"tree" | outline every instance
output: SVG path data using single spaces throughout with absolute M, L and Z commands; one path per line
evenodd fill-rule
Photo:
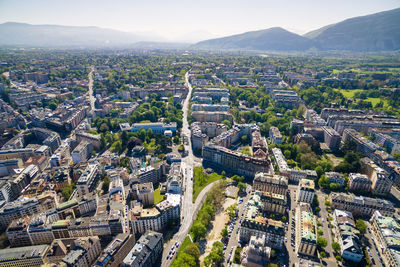
M 233 177 L 232 175 L 232 180 L 236 183 L 243 182 L 244 178 L 243 176 L 234 175 Z
M 223 120 L 221 123 L 227 126 L 228 129 L 230 129 L 232 125 L 230 121 L 226 120 Z
M 183 251 L 183 252 L 192 256 L 196 259 L 198 259 L 200 256 L 200 252 L 198 243 L 191 243 L 187 246 L 186 246 L 184 250 Z
M 326 258 L 326 253 L 323 251 L 320 252 L 320 257 L 322 258 Z
M 286 222 L 287 221 L 287 217 L 286 216 L 282 216 L 281 220 L 283 221 L 281 222 Z
M 111 180 L 109 176 L 105 176 L 103 180 L 102 189 L 104 193 L 108 193 L 109 187 L 109 183 L 110 185 Z
M 358 219 L 356 222 L 356 226 L 358 230 L 359 230 L 362 235 L 364 235 L 366 232 L 367 227 L 365 223 L 362 219 Z
M 317 240 L 317 247 L 320 249 L 325 248 L 327 245 L 327 241 L 326 239 L 322 237 L 318 237 Z
M 62 193 L 63 198 L 66 200 L 68 200 L 72 194 L 74 190 L 74 185 L 72 184 L 70 185 L 69 185 L 63 188 L 61 193 Z
M 207 231 L 206 227 L 201 223 L 199 222 L 197 222 L 192 226 L 191 231 L 191 232 L 193 235 L 194 240 L 197 241 L 201 239 L 202 238 L 204 238 Z
M 238 185 L 237 185 L 240 192 L 244 192 L 246 189 L 246 184 L 245 184 L 241 182 L 239 182 Z
M 223 248 L 224 244 L 218 241 L 216 242 L 214 242 L 211 250 L 210 254 L 205 257 L 204 262 L 205 266 L 219 266 L 219 264 L 223 262 L 224 257 Z
M 228 236 L 228 232 L 226 224 L 225 227 L 221 232 L 221 236 L 224 238 L 226 238 Z
M 337 254 L 340 250 L 340 244 L 337 242 L 332 242 L 332 248 Z

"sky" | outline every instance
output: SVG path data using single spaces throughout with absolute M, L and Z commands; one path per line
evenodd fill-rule
M 77 26 L 95 26 L 125 31 L 159 36 L 168 41 L 178 41 L 188 39 L 198 40 L 269 28 L 278 26 L 300 34 L 352 17 L 366 15 L 400 7 L 400 0 L 279 0 L 170 0 L 30 0 L 0 0 L 0 23 L 9 22 L 21 22 L 33 24 L 51 24 Z

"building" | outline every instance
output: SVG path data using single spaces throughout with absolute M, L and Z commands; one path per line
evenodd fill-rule
M 282 149 L 277 148 L 273 148 L 272 151 L 275 161 L 276 165 L 278 166 L 278 170 L 281 175 L 285 176 L 289 176 L 289 170 L 290 170 L 285 159 L 281 150 Z
M 213 138 L 227 131 L 227 127 L 226 125 L 213 122 L 195 122 L 191 124 L 191 136 L 192 146 L 195 151 L 199 151 L 201 152 L 203 147 L 208 140 L 210 139 L 208 138 Z
M 313 180 L 305 179 L 301 179 L 299 185 L 299 191 L 298 202 L 310 203 L 311 204 L 313 202 L 315 193 L 314 188 L 315 190 L 315 185 Z
M 130 211 L 130 222 L 131 228 L 134 233 L 143 233 L 149 230 L 156 231 L 160 231 L 166 228 L 170 223 L 175 221 L 179 221 L 180 217 L 180 195 L 172 194 L 166 194 L 166 200 L 163 201 L 157 204 L 156 207 L 148 208 L 143 208 L 142 203 L 138 202 L 133 202 L 133 207 Z
M 347 260 L 359 263 L 361 261 L 364 255 L 361 242 L 359 238 L 360 234 L 356 227 L 354 219 L 351 213 L 343 210 L 336 209 L 333 216 L 334 220 L 333 222 L 335 226 L 335 234 L 339 244 L 340 244 L 340 249 L 341 257 Z
M 232 123 L 233 122 L 233 118 L 231 113 L 222 111 L 195 111 L 191 114 L 193 119 L 200 122 L 213 122 L 220 123 L 225 120 L 227 120 L 231 122 Z
M 98 258 L 97 258 L 95 266 L 98 267 L 103 267 L 107 266 L 114 267 L 118 267 L 131 250 L 135 244 L 135 236 L 127 233 L 121 233 L 116 236 L 108 245 L 102 252 Z
M 330 183 L 335 183 L 340 185 L 340 187 L 342 187 L 344 186 L 345 178 L 343 175 L 337 172 L 326 172 L 325 175 L 329 182 Z
M 278 175 L 272 175 L 268 173 L 261 173 L 261 172 L 256 174 L 254 179 L 253 182 L 253 190 L 254 190 L 273 193 L 282 195 L 286 195 L 288 187 L 288 180 L 286 177 Z
M 256 191 L 255 195 L 259 195 L 263 204 L 263 211 L 267 212 L 268 213 L 280 214 L 282 215 L 286 213 L 286 208 L 287 202 L 286 195 L 282 195 L 274 193 Z
M 266 266 L 269 261 L 271 251 L 270 247 L 266 246 L 266 239 L 265 235 L 260 237 L 253 236 L 251 237 L 248 245 L 243 248 L 240 257 L 241 265 L 248 267 L 261 267 Z
M 383 255 L 383 259 L 386 266 L 394 267 L 396 266 L 400 266 L 400 250 L 399 246 L 400 242 L 400 224 L 398 220 L 390 216 L 383 216 L 379 211 L 375 211 L 370 221 L 372 237 L 377 247 L 381 249 L 380 254 Z
M 278 128 L 271 126 L 269 130 L 269 137 L 272 144 L 282 144 L 283 141 L 282 136 Z
M 0 265 L 6 267 L 20 266 L 21 267 L 37 267 L 41 266 L 46 263 L 45 256 L 49 247 L 48 245 L 39 245 L 37 246 L 28 246 L 15 248 L 1 249 L 0 252 Z
M 99 151 L 101 147 L 101 135 L 95 135 L 87 132 L 81 131 L 79 131 L 75 133 L 76 136 L 76 140 L 79 142 L 85 141 L 92 144 L 94 149 L 97 151 Z
M 173 131 L 171 132 L 175 133 L 177 128 L 177 123 L 175 122 L 165 123 L 159 122 L 155 122 L 153 123 L 135 123 L 131 125 L 130 131 L 134 132 L 138 131 L 143 128 L 144 130 L 145 128 L 146 131 L 150 129 L 154 132 L 152 133 L 158 133 L 165 134 L 163 133 L 167 130 Z
M 362 192 L 370 192 L 371 190 L 372 181 L 371 181 L 367 175 L 358 173 L 350 173 L 348 179 L 348 186 L 349 190 L 353 191 Z
M 100 168 L 99 164 L 95 163 L 90 163 L 86 168 L 78 180 L 76 189 L 79 196 L 83 196 L 87 195 L 95 189 L 96 185 L 101 173 L 100 172 Z
M 392 216 L 395 211 L 394 205 L 389 201 L 380 199 L 376 199 L 367 197 L 356 196 L 349 194 L 330 193 L 330 197 L 331 207 L 334 209 L 338 209 L 345 210 L 351 212 L 354 216 L 359 217 L 371 217 L 375 210 L 379 210 L 382 215 L 387 216 Z
M 69 238 L 56 239 L 52 242 L 46 254 L 46 258 L 49 263 L 58 264 L 70 267 L 75 266 L 90 267 L 95 260 L 101 252 L 101 247 L 100 240 L 98 236 L 91 236 L 87 237 Z
M 74 165 L 75 164 L 82 162 L 86 162 L 90 155 L 91 157 L 91 153 L 93 150 L 93 145 L 90 143 L 86 141 L 81 141 L 78 146 L 73 150 L 71 154 L 73 161 Z
M 255 193 L 249 201 L 248 200 L 248 205 L 245 211 L 243 219 L 239 227 L 240 239 L 241 242 L 248 242 L 252 236 L 259 237 L 266 236 L 265 245 L 275 249 L 282 249 L 285 235 L 284 225 L 281 221 L 277 221 L 264 217 L 263 214 L 264 205 L 261 200 L 260 196 Z
M 390 193 L 392 186 L 394 182 L 393 180 L 385 170 L 377 166 L 371 159 L 367 158 L 363 158 L 361 162 L 361 168 L 364 173 L 368 176 L 371 181 L 371 189 L 374 194 L 383 195 Z
M 222 169 L 231 172 L 237 173 L 237 174 L 249 177 L 254 177 L 255 174 L 259 172 L 268 172 L 269 170 L 270 163 L 268 158 L 263 158 L 251 157 L 247 155 L 231 150 L 227 148 L 209 143 L 203 149 L 203 159 L 204 163 L 216 168 Z
M 35 198 L 26 199 L 22 200 L 19 199 L 12 202 L 7 202 L 4 206 L 0 208 L 0 229 L 6 229 L 11 222 L 16 219 L 26 216 L 31 216 L 36 213 L 38 213 L 41 209 L 39 201 Z
M 135 174 L 140 184 L 141 183 L 147 183 L 151 182 L 151 183 L 155 184 L 159 183 L 162 179 L 165 173 L 165 168 L 164 164 L 159 164 L 158 166 L 154 165 L 155 166 L 148 166 L 138 169 Z
M 341 141 L 341 137 L 338 132 L 335 131 L 332 127 L 328 126 L 323 126 L 322 128 L 324 132 L 324 142 L 331 150 L 335 151 L 339 149 Z
M 360 133 L 353 129 L 348 128 L 343 130 L 343 141 L 346 142 L 354 142 L 356 146 L 356 150 L 366 155 L 367 156 L 371 156 L 375 151 L 380 150 L 384 150 L 377 145 L 360 134 Z
M 218 111 L 222 111 L 226 112 L 229 111 L 230 108 L 229 105 L 225 105 L 207 104 L 192 104 L 191 107 L 192 111 L 209 111 L 213 112 Z
M 162 234 L 152 231 L 146 231 L 139 239 L 131 250 L 126 257 L 122 260 L 122 267 L 128 267 L 132 266 L 137 267 L 149 267 L 156 266 L 159 264 L 160 260 L 163 250 L 163 245 L 162 243 L 163 239 Z
M 316 224 L 314 216 L 312 212 L 311 207 L 308 203 L 301 203 L 296 210 L 296 240 L 295 238 L 296 246 L 296 252 L 300 254 L 311 256 L 315 256 L 317 246 L 316 237 Z
M 154 194 L 153 183 L 149 182 L 149 183 L 136 184 L 135 186 L 135 190 L 138 201 L 139 200 L 142 202 L 143 206 L 149 206 L 154 205 Z

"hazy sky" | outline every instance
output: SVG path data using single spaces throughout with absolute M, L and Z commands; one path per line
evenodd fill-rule
M 172 40 L 180 39 L 183 35 L 194 32 L 196 36 L 210 37 L 210 34 L 220 36 L 279 26 L 294 32 L 302 33 L 355 16 L 365 15 L 395 8 L 400 7 L 400 0 L 337 0 L 333 1 L 323 0 L 202 0 L 195 1 L 187 0 L 69 0 L 0 0 L 0 23 L 10 21 L 37 24 L 52 24 L 82 26 L 96 26 L 134 32 L 149 32 L 163 36 Z

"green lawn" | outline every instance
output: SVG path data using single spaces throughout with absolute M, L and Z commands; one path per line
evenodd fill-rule
M 153 197 L 154 195 L 154 204 L 158 204 L 160 202 L 164 200 L 164 195 L 161 195 L 160 191 L 161 189 L 160 185 L 154 192 Z
M 251 156 L 252 156 L 252 154 L 250 150 L 250 147 L 246 146 L 241 148 L 241 153 Z
M 357 92 L 361 92 L 364 90 L 360 89 L 349 90 L 341 89 L 334 89 L 334 90 L 342 93 L 344 97 L 349 98 L 353 98 L 355 93 Z
M 216 174 L 218 173 L 207 174 L 203 172 L 205 170 L 201 167 L 196 167 L 194 168 L 193 187 L 193 201 L 194 203 L 197 197 L 204 187 L 213 182 L 222 178 L 222 175 Z
M 344 97 L 349 98 L 353 98 L 356 92 L 360 92 L 364 90 L 360 89 L 349 90 L 341 89 L 334 89 L 334 90 L 342 93 Z M 378 103 L 381 101 L 383 102 L 384 106 L 384 107 L 388 106 L 388 102 L 387 99 L 376 98 L 368 97 L 370 98 L 366 98 L 364 101 L 370 101 L 373 107 Z M 356 99 L 356 101 L 360 100 L 361 99 Z

